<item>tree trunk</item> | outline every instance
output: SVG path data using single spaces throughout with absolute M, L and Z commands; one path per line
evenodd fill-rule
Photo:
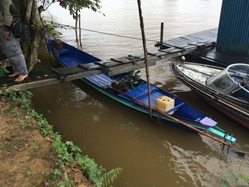
M 38 47 L 43 37 L 42 30 L 41 25 L 42 27 L 40 16 L 39 18 L 39 13 L 37 5 L 37 0 L 19 0 L 20 15 L 22 19 L 27 27 L 26 28 L 29 37 L 26 41 L 22 41 L 21 43 L 26 60 L 27 66 L 28 66 L 28 70 L 31 71 L 36 63 L 38 62 Z

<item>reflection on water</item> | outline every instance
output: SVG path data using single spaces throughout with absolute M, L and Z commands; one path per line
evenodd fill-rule
M 231 155 L 226 156 L 220 151 L 221 145 L 208 138 L 194 134 L 181 128 L 165 124 L 159 124 L 155 121 L 151 122 L 148 116 L 132 110 L 110 99 L 79 81 L 72 83 L 65 83 L 32 90 L 34 94 L 33 102 L 35 107 L 46 116 L 50 123 L 54 125 L 56 131 L 60 132 L 66 140 L 71 140 L 82 149 L 84 153 L 95 159 L 97 163 L 108 169 L 120 166 L 124 169 L 114 186 L 131 187 L 198 186 L 220 186 L 219 179 L 223 178 L 230 179 L 226 172 L 226 168 L 232 169 L 235 173 L 239 171 L 240 160 Z M 152 1 L 144 0 L 142 6 L 144 19 L 148 50 L 156 50 L 154 47 L 155 41 L 159 40 L 160 30 L 160 21 L 165 23 L 164 39 L 180 36 L 207 29 L 218 27 L 221 0 L 156 0 Z M 136 1 L 132 0 L 102 0 L 102 11 L 106 16 L 86 10 L 82 11 L 82 27 L 88 29 L 138 38 L 141 38 L 137 6 Z M 221 127 L 239 139 L 233 149 L 249 152 L 248 131 L 232 121 L 206 104 L 173 76 L 168 65 L 171 61 L 161 61 L 155 66 L 150 68 L 150 81 L 163 89 L 171 92 L 206 113 L 211 117 L 218 121 Z M 138 40 L 111 36 L 83 30 L 83 46 L 84 50 L 100 58 L 105 59 L 131 54 L 142 54 L 142 41 Z M 62 23 L 74 25 L 73 21 L 66 10 L 53 6 L 50 12 L 55 20 Z M 62 39 L 75 46 L 73 30 L 62 30 Z M 242 160 L 243 166 L 241 172 L 248 173 L 249 163 L 248 158 Z M 142 69 L 142 77 L 145 77 L 145 73 Z M 48 11 L 45 15 L 49 15 Z

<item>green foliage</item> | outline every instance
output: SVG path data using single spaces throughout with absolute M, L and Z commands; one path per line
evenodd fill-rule
M 106 170 L 102 166 L 98 165 L 95 161 L 87 156 L 82 156 L 80 153 L 82 152 L 80 148 L 75 145 L 70 141 L 63 142 L 61 137 L 58 133 L 53 131 L 53 128 L 43 116 L 43 115 L 37 113 L 31 106 L 31 102 L 30 98 L 32 97 L 32 92 L 19 92 L 21 93 L 14 92 L 10 92 L 9 96 L 13 102 L 20 106 L 15 108 L 11 110 L 13 110 L 15 114 L 20 115 L 25 111 L 28 116 L 34 118 L 36 121 L 40 130 L 40 132 L 44 137 L 48 137 L 53 140 L 52 144 L 52 148 L 56 155 L 55 161 L 58 168 L 51 171 L 47 171 L 46 173 L 50 180 L 56 180 L 59 182 L 56 184 L 52 181 L 53 185 L 51 186 L 61 186 L 59 187 L 73 186 L 74 182 L 67 177 L 62 174 L 64 170 L 64 166 L 75 161 L 77 162 L 80 169 L 88 179 L 92 181 L 95 187 L 105 187 L 110 186 L 115 181 L 122 170 L 121 168 L 115 168 L 104 174 L 102 172 Z M 36 142 L 32 142 L 31 145 L 32 149 L 37 152 L 36 150 L 40 147 Z M 27 124 L 23 124 L 24 126 Z
M 230 185 L 226 180 L 222 179 L 221 180 L 220 182 L 223 187 L 232 187 Z
M 32 93 L 27 91 L 23 92 L 17 92 L 11 91 L 13 92 L 9 92 L 9 96 L 12 101 L 18 104 L 20 104 L 21 109 L 30 110 L 31 106 L 31 102 L 30 98 L 32 97 Z
M 118 177 L 118 175 L 120 175 L 123 169 L 121 168 L 115 168 L 109 171 L 110 172 L 105 173 L 103 177 L 104 181 L 103 183 L 105 184 L 102 186 L 107 187 L 111 186 Z
M 11 114 L 12 112 L 15 116 L 20 117 L 22 113 L 22 111 L 17 107 L 15 107 L 11 109 Z
M 80 148 L 78 146 L 74 145 L 72 141 L 66 141 L 66 143 L 65 143 L 68 147 L 69 150 L 74 153 L 78 153 L 82 152 Z
M 58 135 L 54 137 L 54 140 L 52 146 L 55 151 L 56 151 L 57 155 L 57 162 L 62 163 L 67 162 L 71 163 L 75 160 L 74 159 L 72 155 L 72 153 L 69 153 L 68 150 L 67 145 L 64 143 L 63 143 L 60 135 Z
M 28 127 L 28 124 L 27 120 L 23 120 L 21 123 L 23 127 L 24 128 Z
M 70 11 L 70 15 L 72 15 L 74 19 L 77 19 L 79 15 L 78 16 L 78 12 L 84 8 L 87 8 L 92 10 L 95 12 L 99 11 L 101 7 L 100 4 L 100 0 L 38 0 L 39 3 L 42 4 L 43 8 L 46 10 L 51 4 L 55 2 L 59 2 L 60 6 L 64 8 L 69 10 Z
M 57 31 L 58 28 L 64 28 L 64 29 L 68 28 L 60 24 L 56 23 L 52 21 L 51 22 L 45 21 L 44 20 L 43 29 L 44 33 L 45 33 L 50 36 L 57 37 L 61 35 L 61 32 Z
M 29 177 L 30 176 L 32 175 L 32 172 L 30 168 L 26 168 L 25 172 L 25 176 Z
M 101 7 L 100 4 L 100 0 L 56 0 L 58 1 L 52 0 L 39 0 L 40 4 L 42 4 L 44 10 L 48 9 L 50 5 L 54 3 L 55 2 L 59 2 L 60 6 L 64 8 L 69 10 L 70 14 L 71 16 L 72 14 L 73 19 L 78 20 L 80 16 L 79 13 L 81 9 L 86 8 L 91 9 L 95 12 L 99 11 Z M 61 24 L 56 23 L 52 21 L 51 22 L 45 21 L 43 21 L 43 25 L 42 25 L 44 33 L 51 36 L 56 37 L 60 36 L 62 34 L 56 29 L 59 28 L 67 29 L 68 27 Z M 33 23 L 33 27 L 35 27 L 35 28 L 39 27 L 39 23 Z
M 37 150 L 41 147 L 40 146 L 37 142 L 32 142 L 31 145 L 32 149 Z
M 103 178 L 102 173 L 104 169 L 102 166 L 98 166 L 93 159 L 92 159 L 87 156 L 82 156 L 79 154 L 77 154 L 75 159 L 77 162 L 80 168 L 87 176 L 93 183 L 95 187 L 102 187 L 103 185 Z
M 74 19 L 77 19 L 78 17 L 78 13 L 81 9 L 86 8 L 91 9 L 95 12 L 99 10 L 101 8 L 100 4 L 99 6 L 100 0 L 58 0 L 59 3 L 61 7 L 65 8 L 69 10 L 71 15 L 72 15 Z
M 57 168 L 55 169 L 50 171 L 46 171 L 45 174 L 50 178 L 48 179 L 53 180 L 60 179 L 62 175 L 62 172 L 58 169 Z
M 74 182 L 74 181 L 67 178 L 63 179 L 65 180 L 59 182 L 57 185 L 59 187 L 69 187 L 73 186 Z
M 13 91 L 8 93 L 9 94 L 9 98 L 14 102 L 19 102 L 20 98 L 18 97 L 18 93 Z
M 38 151 L 40 147 L 40 145 L 36 142 L 32 142 L 31 145 L 32 150 L 31 155 L 31 157 L 36 158 L 38 158 L 40 156 Z
M 239 177 L 246 182 L 247 182 L 248 186 L 249 184 L 249 175 L 241 174 L 240 173 Z

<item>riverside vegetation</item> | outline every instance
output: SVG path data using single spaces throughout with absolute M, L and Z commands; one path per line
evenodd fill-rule
M 0 139 L 1 143 L 0 148 L 0 157 L 1 161 L 0 166 L 0 186 L 10 187 L 33 186 L 39 186 L 50 187 L 55 186 L 66 187 L 73 186 L 86 187 L 91 186 L 102 187 L 112 186 L 112 185 L 122 171 L 122 168 L 115 168 L 107 172 L 103 167 L 99 165 L 92 159 L 87 156 L 88 155 L 83 156 L 81 149 L 75 145 L 70 141 L 63 142 L 62 138 L 58 133 L 53 131 L 53 128 L 43 116 L 39 114 L 32 108 L 31 101 L 32 93 L 26 91 L 24 92 L 12 92 L 1 96 L 0 103 Z

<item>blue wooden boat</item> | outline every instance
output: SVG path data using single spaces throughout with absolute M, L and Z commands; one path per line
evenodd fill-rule
M 151 84 L 150 85 L 150 96 L 152 111 L 152 116 L 174 124 L 186 127 L 197 132 L 210 135 L 224 142 L 234 143 L 237 139 L 231 136 L 230 136 L 223 130 L 217 127 L 217 122 L 207 116 L 201 112 L 175 96 Z M 113 99 L 129 107 L 149 115 L 148 89 L 146 80 L 141 80 L 138 71 L 109 76 L 104 73 L 86 77 L 82 79 L 86 83 L 100 92 Z M 88 71 L 95 68 L 100 64 L 101 60 L 74 47 L 66 43 L 62 42 L 62 46 L 58 49 L 55 49 L 54 43 L 55 39 L 51 37 L 46 37 L 47 46 L 49 50 L 64 67 L 88 66 Z M 173 106 L 164 111 L 162 111 L 165 106 L 164 100 L 165 98 L 170 100 Z M 163 107 L 158 107 L 158 103 L 163 105 Z

